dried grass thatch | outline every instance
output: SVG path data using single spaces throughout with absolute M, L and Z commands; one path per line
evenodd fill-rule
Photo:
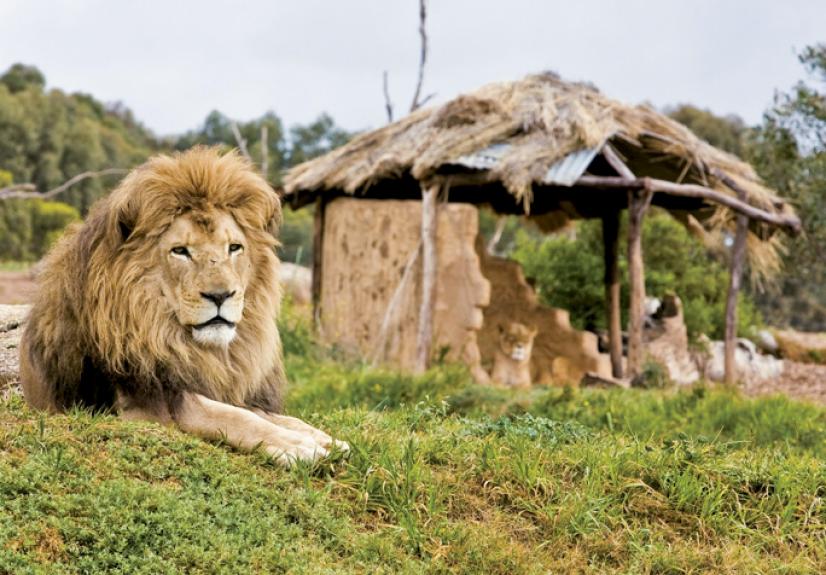
M 490 84 L 439 106 L 421 109 L 390 125 L 360 135 L 339 149 L 290 169 L 285 178 L 285 192 L 295 205 L 301 205 L 318 191 L 333 190 L 351 194 L 367 190 L 377 183 L 409 174 L 418 181 L 428 181 L 466 157 L 500 144 L 507 144 L 485 172 L 487 181 L 498 182 L 528 211 L 539 184 L 547 183 L 548 170 L 577 151 L 601 149 L 609 141 L 620 151 L 637 177 L 651 176 L 680 183 L 695 183 L 735 197 L 735 192 L 720 179 L 725 174 L 747 194 L 746 202 L 770 213 L 794 214 L 790 207 L 772 190 L 766 187 L 749 164 L 703 141 L 683 125 L 644 105 L 629 106 L 606 97 L 589 84 L 564 82 L 551 72 L 527 77 L 520 81 Z M 728 209 L 718 208 L 715 221 L 726 226 L 734 218 Z M 752 261 L 768 259 L 765 253 L 758 254 L 752 245 Z

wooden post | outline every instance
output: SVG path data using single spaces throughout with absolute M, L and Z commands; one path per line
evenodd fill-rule
M 613 377 L 619 378 L 623 377 L 622 358 L 622 342 L 620 304 L 620 288 L 618 258 L 618 245 L 620 220 L 618 211 L 604 215 L 602 219 L 605 273 L 604 277 L 610 354 Z
M 641 190 L 629 190 L 628 260 L 630 296 L 628 335 L 628 348 L 627 361 L 628 375 L 633 378 L 641 373 L 643 354 L 643 340 L 642 335 L 644 319 L 645 284 L 642 245 L 642 227 L 645 214 L 653 196 L 651 189 L 645 188 Z
M 313 318 L 314 326 L 317 332 L 321 328 L 320 317 L 321 312 L 320 308 L 322 285 L 323 235 L 324 237 L 324 214 L 326 206 L 326 202 L 321 195 L 316 201 L 314 214 L 313 229 L 313 250 L 312 273 L 312 296 Z
M 744 264 L 749 222 L 748 216 L 738 215 L 736 221 L 736 228 L 734 242 L 732 249 L 730 271 L 730 279 L 726 303 L 725 320 L 724 353 L 724 382 L 729 385 L 735 384 L 737 380 L 737 371 L 735 355 L 736 345 L 737 317 L 737 300 L 741 284 L 741 280 Z
M 431 355 L 433 332 L 433 314 L 436 292 L 436 284 L 438 271 L 437 240 L 437 229 L 438 219 L 437 215 L 438 185 L 432 185 L 422 189 L 422 220 L 421 224 L 422 254 L 422 291 L 417 338 L 416 372 L 422 373 L 428 368 Z

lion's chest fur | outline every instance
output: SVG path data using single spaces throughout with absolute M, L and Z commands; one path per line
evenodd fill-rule
M 495 357 L 493 371 L 491 376 L 492 380 L 502 385 L 517 387 L 526 387 L 531 385 L 530 356 L 520 361 L 513 359 L 510 355 L 506 355 L 503 351 L 497 350 Z

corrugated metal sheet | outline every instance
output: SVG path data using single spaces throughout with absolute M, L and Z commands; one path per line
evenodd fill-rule
M 570 154 L 561 159 L 551 166 L 546 173 L 543 179 L 543 183 L 567 186 L 572 186 L 587 169 L 600 149 L 600 147 L 582 150 Z
M 511 146 L 510 144 L 504 143 L 498 143 L 473 153 L 462 156 L 452 163 L 469 168 L 482 170 L 492 169 Z
M 553 184 L 567 186 L 572 186 L 576 181 L 587 169 L 602 146 L 591 149 L 580 150 L 565 156 L 550 167 L 541 181 L 546 184 Z M 498 143 L 473 153 L 462 156 L 453 162 L 454 164 L 473 169 L 482 170 L 489 170 L 495 168 L 503 156 L 512 145 L 505 143 Z

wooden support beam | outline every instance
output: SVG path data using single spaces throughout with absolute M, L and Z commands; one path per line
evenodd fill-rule
M 609 336 L 609 346 L 613 377 L 618 378 L 623 377 L 622 352 L 621 314 L 620 305 L 620 284 L 618 260 L 618 253 L 620 218 L 619 212 L 611 212 L 602 217 L 602 222 L 604 249 L 604 258 L 605 272 L 604 276 L 608 330 Z
M 749 221 L 745 215 L 737 215 L 735 235 L 731 256 L 730 275 L 725 314 L 724 355 L 724 382 L 729 385 L 735 384 L 738 378 L 735 352 L 737 344 L 736 340 L 737 330 L 737 304 L 745 258 Z
M 645 188 L 629 190 L 628 195 L 629 201 L 628 248 L 628 265 L 630 296 L 628 332 L 628 345 L 627 362 L 628 376 L 632 378 L 640 374 L 642 368 L 643 352 L 643 335 L 645 287 L 644 267 L 642 245 L 642 227 L 645 214 L 650 204 L 653 194 L 652 190 Z
M 633 173 L 622 160 L 619 155 L 610 144 L 606 143 L 603 147 L 602 152 L 603 156 L 609 164 L 617 173 L 620 176 L 627 179 L 636 179 L 636 177 Z
M 605 189 L 615 188 L 636 190 L 647 189 L 653 192 L 660 192 L 676 196 L 704 199 L 717 203 L 749 218 L 783 228 L 794 234 L 801 232 L 801 222 L 796 216 L 782 213 L 771 213 L 751 205 L 740 199 L 707 187 L 691 184 L 680 184 L 652 178 L 634 178 L 583 175 L 575 182 L 577 186 Z
M 323 243 L 324 231 L 324 218 L 326 206 L 326 202 L 323 196 L 319 196 L 316 201 L 314 214 L 313 227 L 313 249 L 312 272 L 312 299 L 313 321 L 316 331 L 319 331 L 321 326 L 321 313 L 320 304 L 321 300 L 322 280 Z
M 437 183 L 422 188 L 422 216 L 421 229 L 422 251 L 422 292 L 417 339 L 416 371 L 420 373 L 426 371 L 429 366 L 431 354 L 433 334 L 433 315 L 436 293 L 436 286 L 438 271 L 437 240 L 437 232 L 438 216 L 437 211 L 438 193 L 439 187 Z
M 609 335 L 609 347 L 612 369 L 612 375 L 616 378 L 621 378 L 623 374 L 622 359 L 623 355 L 621 325 L 620 294 L 620 283 L 618 263 L 618 252 L 620 217 L 619 211 L 604 216 L 602 221 L 603 230 L 607 316 Z M 602 155 L 620 177 L 630 180 L 635 180 L 636 176 L 625 163 L 611 145 L 607 143 L 603 146 Z

